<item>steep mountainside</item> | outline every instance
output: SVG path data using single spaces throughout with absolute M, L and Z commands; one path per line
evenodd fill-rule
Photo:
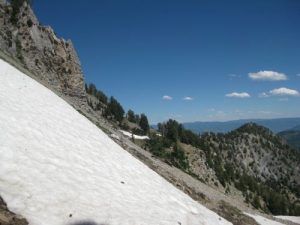
M 118 225 L 155 225 L 159 224 L 206 225 L 228 225 L 232 224 L 195 201 L 172 185 L 116 144 L 103 132 L 64 101 L 49 90 L 6 63 L 0 59 L 0 70 L 4 72 L 0 77 L 0 125 L 1 141 L 0 152 L 2 160 L 0 167 L 0 193 L 10 209 L 24 216 L 31 225 L 101 224 Z
M 2 0 L 0 3 L 0 49 L 7 55 L 15 59 L 26 68 L 40 80 L 46 82 L 50 88 L 55 90 L 63 94 L 70 96 L 83 103 L 86 102 L 84 86 L 84 80 L 79 59 L 71 41 L 58 38 L 51 27 L 42 26 L 36 17 L 27 1 L 21 4 L 24 1 L 16 1 L 21 5 L 11 5 Z
M 201 144 L 206 153 L 207 161 L 210 167 L 214 169 L 219 180 L 224 187 L 230 188 L 230 184 L 234 184 L 236 188 L 242 191 L 247 201 L 249 201 L 257 208 L 261 208 L 265 210 L 269 210 L 273 213 L 278 214 L 292 213 L 293 214 L 300 214 L 299 207 L 294 204 L 299 200 L 300 194 L 300 155 L 280 138 L 274 134 L 268 129 L 249 122 L 236 130 L 223 135 L 221 134 L 206 134 L 201 137 Z M 280 196 L 275 196 L 280 193 Z
M 228 159 L 233 164 L 235 164 L 235 168 L 239 168 L 241 173 L 245 171 L 250 175 L 255 176 L 264 181 L 267 180 L 281 181 L 288 180 L 291 184 L 293 183 L 300 184 L 299 157 L 295 152 L 278 137 L 266 128 L 251 123 L 244 125 L 236 130 L 226 134 L 227 135 L 208 135 L 203 137 L 204 141 L 210 143 L 209 150 L 218 151 L 221 157 Z

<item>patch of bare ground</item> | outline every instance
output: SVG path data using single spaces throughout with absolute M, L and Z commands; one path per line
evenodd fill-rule
M 254 219 L 244 214 L 242 211 L 235 207 L 222 200 L 223 201 L 218 202 L 216 208 L 211 209 L 214 211 L 219 215 L 226 219 L 227 220 L 233 223 L 233 225 L 259 225 Z

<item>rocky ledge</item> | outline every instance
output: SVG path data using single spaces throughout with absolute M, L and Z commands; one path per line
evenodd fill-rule
M 76 99 L 76 101 L 85 102 L 86 100 L 86 94 L 84 88 L 84 79 L 79 59 L 71 41 L 58 38 L 51 27 L 47 26 L 42 26 L 35 15 L 30 6 L 26 1 L 19 7 L 17 11 L 8 3 L 4 0 L 0 0 L 0 49 L 6 54 L 16 60 L 29 71 L 39 80 L 48 83 L 50 88 L 62 94 Z

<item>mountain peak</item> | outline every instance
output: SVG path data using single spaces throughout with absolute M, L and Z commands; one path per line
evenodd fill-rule
M 273 137 L 273 134 L 271 130 L 263 126 L 259 125 L 258 124 L 253 122 L 249 122 L 236 129 L 237 132 L 242 133 L 246 133 L 258 135 L 266 135 L 270 136 L 271 134 Z

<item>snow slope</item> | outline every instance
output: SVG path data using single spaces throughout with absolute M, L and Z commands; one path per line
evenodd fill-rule
M 285 225 L 283 224 L 273 220 L 271 220 L 259 215 L 255 215 L 247 213 L 244 213 L 247 215 L 253 218 L 258 224 L 263 225 Z
M 147 136 L 133 135 L 133 136 L 135 139 L 146 140 L 144 139 L 149 139 L 149 137 Z M 132 135 L 130 132 L 122 130 L 120 130 L 121 133 L 126 136 L 132 138 Z
M 296 224 L 300 224 L 300 217 L 294 216 L 274 216 L 277 218 L 290 221 L 296 223 Z
M 63 225 L 72 224 L 82 221 L 90 221 L 98 224 L 121 225 L 163 225 L 168 224 L 181 225 L 224 225 L 231 224 L 213 212 L 204 207 L 177 189 L 116 144 L 104 133 L 65 102 L 49 90 L 0 59 L 0 154 L 1 158 L 0 169 L 0 194 L 7 203 L 9 208 L 15 212 L 22 215 L 33 225 Z

